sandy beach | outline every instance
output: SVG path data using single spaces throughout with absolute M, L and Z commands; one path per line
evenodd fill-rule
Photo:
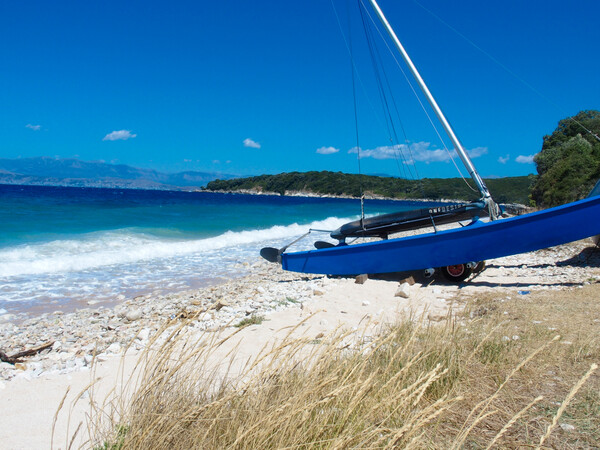
M 577 289 L 600 280 L 600 256 L 589 239 L 549 249 L 488 261 L 486 270 L 461 285 L 448 284 L 439 276 L 431 279 L 415 276 L 415 282 L 402 294 L 398 291 L 404 275 L 382 279 L 370 279 L 359 285 L 354 278 L 331 278 L 286 272 L 261 260 L 247 267 L 251 275 L 214 286 L 190 292 L 158 296 L 149 295 L 126 300 L 115 308 L 97 307 L 91 303 L 89 308 L 69 313 L 45 314 L 18 324 L 12 323 L 7 316 L 0 325 L 0 348 L 8 355 L 50 342 L 52 347 L 17 364 L 0 363 L 0 391 L 3 399 L 0 438 L 4 449 L 68 448 L 71 435 L 80 426 L 73 446 L 81 445 L 87 438 L 87 419 L 91 408 L 90 393 L 96 401 L 106 397 L 119 382 L 127 379 L 140 353 L 165 322 L 192 318 L 189 331 L 206 334 L 238 332 L 226 345 L 238 348 L 236 357 L 242 360 L 253 356 L 268 342 L 279 339 L 300 323 L 295 333 L 314 339 L 337 328 L 352 329 L 369 322 L 373 329 L 407 315 L 422 316 L 428 321 L 439 322 L 445 320 L 450 309 L 459 310 L 486 292 L 501 293 L 507 301 L 524 301 L 533 291 Z M 234 326 L 251 317 L 259 317 L 258 323 L 240 329 Z M 53 421 L 64 396 L 63 406 L 57 417 L 52 441 Z

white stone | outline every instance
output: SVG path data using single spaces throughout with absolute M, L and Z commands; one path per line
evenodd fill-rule
M 138 337 L 141 341 L 148 341 L 150 336 L 150 329 L 148 328 L 144 328 L 139 332 Z
M 397 290 L 395 294 L 396 297 L 409 298 L 410 296 L 410 284 L 406 282 L 400 285 Z
M 574 426 L 570 424 L 565 423 L 561 423 L 560 426 L 565 432 L 570 432 L 575 431 L 575 426 Z
M 117 354 L 115 353 L 120 353 L 121 349 L 120 343 L 114 342 L 106 349 L 106 353 L 112 353 Z
M 365 300 L 363 301 L 362 302 L 362 306 L 366 306 L 370 305 L 370 302 L 366 300 Z
M 74 353 L 68 352 L 62 352 L 60 353 L 59 354 L 60 360 L 64 362 L 69 360 L 73 358 L 75 355 Z
M 142 313 L 140 309 L 133 309 L 135 310 L 130 310 L 126 312 L 125 318 L 130 321 L 134 321 L 138 320 L 142 317 Z

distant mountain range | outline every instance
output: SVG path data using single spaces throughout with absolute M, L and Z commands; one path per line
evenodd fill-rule
M 234 175 L 212 172 L 202 172 L 190 171 L 175 173 L 165 173 L 154 170 L 137 168 L 121 164 L 117 165 L 100 162 L 89 162 L 76 159 L 59 159 L 47 157 L 16 159 L 0 159 L 0 184 L 47 185 L 143 189 L 183 189 L 187 190 L 204 186 L 209 182 L 218 179 L 232 179 Z

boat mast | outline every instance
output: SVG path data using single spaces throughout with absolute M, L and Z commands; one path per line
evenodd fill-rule
M 437 116 L 447 134 L 454 145 L 455 149 L 476 185 L 483 199 L 488 206 L 491 218 L 496 218 L 496 214 L 497 208 L 485 184 L 475 168 L 471 160 L 444 115 L 406 51 L 375 0 L 369 0 L 372 6 L 403 58 Z

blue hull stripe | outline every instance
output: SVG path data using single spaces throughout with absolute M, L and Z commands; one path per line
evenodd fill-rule
M 409 237 L 352 245 L 300 252 L 282 254 L 282 269 L 296 272 L 341 275 L 367 274 L 397 272 L 439 267 L 475 261 L 479 261 L 537 250 L 578 240 L 600 234 L 600 196 L 598 196 L 533 213 L 486 223 L 480 222 L 461 228 Z

